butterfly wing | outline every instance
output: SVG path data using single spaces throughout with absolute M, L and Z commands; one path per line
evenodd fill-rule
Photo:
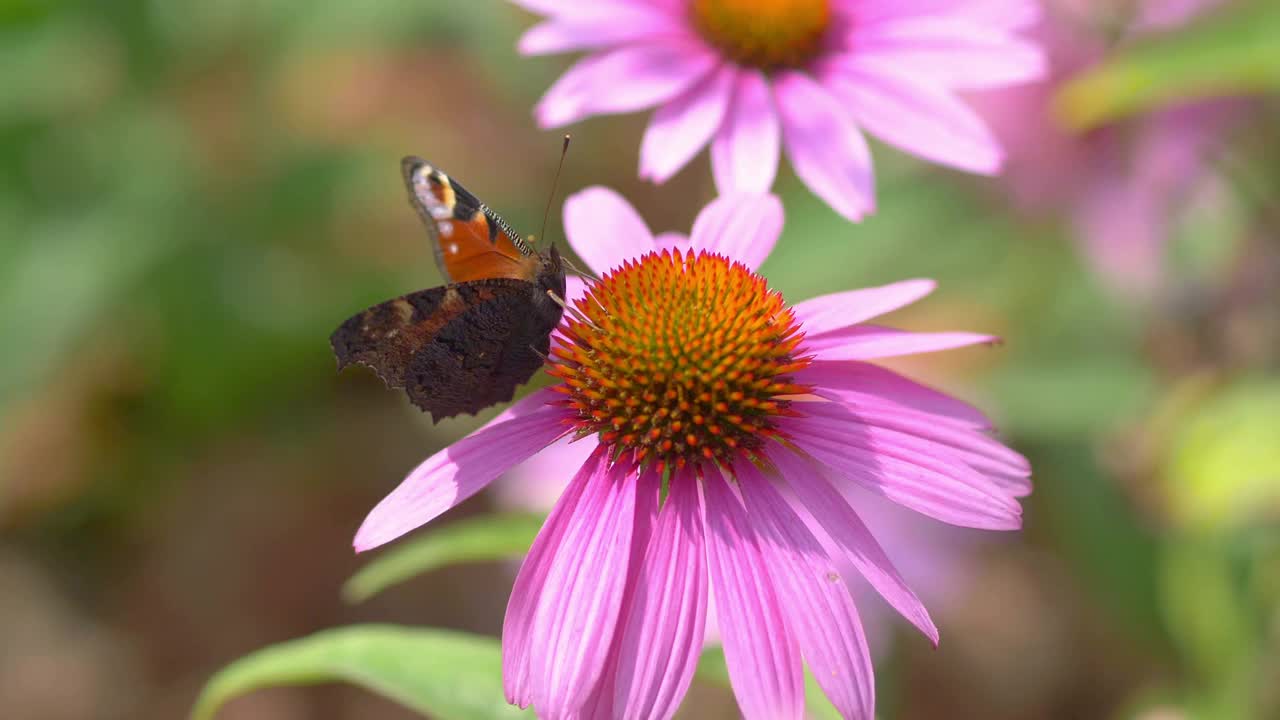
M 500 217 L 453 179 L 420 158 L 408 156 L 402 160 L 402 172 L 411 203 L 420 216 L 430 235 L 437 263 L 448 282 L 459 282 L 497 277 L 531 280 L 537 269 L 537 256 L 525 241 Z
M 528 381 L 542 364 L 549 349 L 550 334 L 560 320 L 561 310 L 536 284 L 518 280 L 497 278 L 455 284 L 414 293 L 372 307 L 344 322 L 330 338 L 340 369 L 353 362 L 371 367 L 390 388 L 404 388 L 414 405 L 432 414 L 434 422 L 463 413 L 473 414 L 496 403 L 510 401 L 517 387 Z

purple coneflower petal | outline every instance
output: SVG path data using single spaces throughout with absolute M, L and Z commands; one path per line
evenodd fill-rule
M 637 513 L 637 483 L 630 465 L 615 464 L 589 479 L 582 496 L 569 517 L 546 574 L 533 618 L 528 650 L 532 701 L 539 715 L 546 717 L 568 717 L 588 699 L 604 668 L 617 626 L 629 573 L 629 562 L 632 551 L 632 531 Z
M 691 682 L 703 642 L 708 590 L 708 580 L 702 529 L 701 501 L 693 472 L 679 471 L 673 476 L 666 502 L 658 517 L 656 529 L 640 570 L 639 578 L 625 622 L 615 683 L 614 708 L 625 709 L 626 718 L 667 719 L 674 714 Z
M 524 708 L 533 701 L 530 673 L 530 638 L 532 634 L 534 615 L 555 555 L 561 546 L 568 526 L 587 487 L 603 480 L 608 451 L 598 446 L 565 489 L 540 530 L 522 564 L 515 580 L 505 614 L 502 635 L 503 675 L 505 695 L 509 703 Z
M 793 305 L 796 318 L 802 325 L 807 336 L 811 337 L 857 324 L 908 305 L 926 296 L 936 288 L 936 282 L 928 279 L 913 279 L 875 287 L 823 295 Z
M 988 479 L 983 478 L 966 465 L 948 458 L 927 455 L 906 444 L 896 443 L 862 423 L 852 413 L 837 414 L 838 408 L 825 408 L 822 402 L 804 406 L 803 413 L 821 413 L 820 417 L 809 416 L 786 419 L 778 425 L 790 433 L 797 446 L 841 475 L 873 492 L 933 518 L 955 525 L 988 529 L 1015 529 L 1021 526 L 1021 509 L 1015 500 Z
M 849 589 L 821 545 L 764 476 L 750 462 L 740 462 L 734 468 L 748 512 L 759 530 L 758 534 L 775 586 L 787 590 L 778 595 L 789 625 L 795 632 L 803 657 L 823 691 L 845 718 L 872 718 L 874 705 L 873 671 L 865 636 Z
M 533 55 L 596 49 L 640 41 L 671 38 L 689 38 L 690 34 L 687 24 L 668 13 L 636 3 L 596 5 L 571 14 L 562 14 L 533 27 L 520 38 L 517 48 L 522 54 Z
M 765 558 L 739 499 L 732 492 L 717 470 L 704 477 L 705 499 L 704 517 L 709 570 L 730 680 L 743 716 L 748 720 L 800 720 L 804 713 L 803 674 L 799 645 L 787 623 L 774 587 L 769 576 Z
M 818 360 L 797 374 L 797 382 L 835 391 L 863 394 L 934 415 L 941 421 L 948 421 L 980 429 L 991 428 L 992 422 L 980 410 L 950 395 L 918 383 L 877 365 L 858 361 L 826 361 Z
M 688 248 L 689 239 L 687 235 L 676 232 L 663 232 L 655 236 L 654 241 L 654 250 L 660 252 L 663 250 L 673 250 L 678 249 L 683 250 Z
M 353 544 L 358 553 L 386 543 L 428 522 L 482 489 L 498 476 L 538 452 L 567 431 L 561 421 L 568 415 L 565 410 L 546 405 L 557 396 L 549 390 L 538 390 L 515 403 L 484 427 L 432 456 L 418 466 L 370 512 L 357 532 Z
M 939 639 L 938 631 L 923 604 L 901 576 L 864 522 L 840 493 L 836 491 L 813 463 L 780 446 L 768 453 L 788 486 L 818 524 L 844 552 L 857 570 L 894 609 L 915 626 L 936 646 Z
M 633 258 L 654 249 L 652 232 L 630 203 L 612 189 L 593 185 L 566 198 L 563 213 L 564 228 L 568 242 L 580 258 L 598 273 L 606 272 Z
M 779 120 L 766 78 L 760 71 L 744 69 L 738 72 L 729 111 L 711 144 L 711 160 L 714 179 L 719 194 L 728 194 L 732 192 L 763 193 L 769 190 L 775 178 L 779 160 L 780 138 Z
M 802 347 L 803 351 L 815 353 L 818 360 L 864 360 L 932 352 L 979 344 L 990 344 L 998 342 L 999 338 L 990 335 L 962 332 L 917 333 L 867 324 L 827 332 L 816 337 L 806 339 Z
M 674 98 L 698 81 L 720 63 L 717 55 L 697 42 L 685 40 L 664 40 L 622 47 L 587 56 L 564 73 L 550 88 L 535 108 L 535 116 L 543 128 L 563 126 L 595 113 L 619 113 L 643 109 Z
M 695 251 L 702 250 L 737 260 L 753 271 L 759 268 L 774 246 L 782 230 L 784 215 L 781 202 L 775 195 L 734 193 L 720 196 L 701 211 L 694 222 L 689 241 L 689 248 Z
M 927 413 L 893 407 L 884 403 L 869 403 L 854 401 L 847 406 L 859 419 L 869 425 L 909 435 L 945 447 L 945 452 L 954 455 L 978 471 L 991 478 L 1029 478 L 1031 470 L 1029 462 L 1022 456 L 984 433 L 937 422 L 935 417 Z M 1031 483 L 1026 482 L 1019 485 L 1028 493 Z M 818 394 L 826 394 L 826 390 L 819 390 Z
M 850 55 L 845 63 L 827 66 L 821 76 L 823 83 L 844 102 L 861 127 L 884 142 L 931 161 L 975 173 L 992 174 L 1000 169 L 1004 157 L 998 143 L 981 118 L 950 92 L 927 85 L 893 65 L 891 59 L 880 60 L 859 55 Z
M 851 52 L 829 61 L 836 66 L 858 68 L 864 59 L 870 67 L 893 68 L 902 76 L 917 78 L 937 88 L 977 90 L 1028 82 L 1044 77 L 1048 69 L 1043 51 L 1035 44 L 1010 34 L 1007 30 L 987 24 L 964 19 L 930 16 L 880 23 L 866 23 L 855 26 L 850 38 Z
M 721 126 L 729 104 L 737 70 L 731 65 L 725 64 L 682 95 L 656 110 L 646 130 L 641 144 L 639 176 L 659 183 L 664 182 L 686 165 L 710 140 Z
M 807 75 L 790 71 L 777 74 L 774 87 L 782 120 L 784 140 L 793 169 L 809 188 L 840 214 L 855 221 L 874 209 L 873 177 L 870 153 L 864 137 L 840 102 L 824 88 Z

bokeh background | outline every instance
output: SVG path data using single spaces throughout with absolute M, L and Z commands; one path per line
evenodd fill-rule
M 342 602 L 339 587 L 361 564 L 349 542 L 364 513 L 413 466 L 493 414 L 434 425 L 368 372 L 336 373 L 326 337 L 342 319 L 369 304 L 441 281 L 397 175 L 400 155 L 421 154 L 459 178 L 523 232 L 537 233 L 559 155 L 559 133 L 536 130 L 529 109 L 569 59 L 519 59 L 513 45 L 532 17 L 500 1 L 5 0 L 0 6 L 0 711 L 4 719 L 182 718 L 209 676 L 229 661 L 269 644 L 353 622 L 388 621 L 497 634 L 512 576 L 510 562 L 459 566 L 432 572 L 359 605 Z M 1020 535 L 952 534 L 877 517 L 909 579 L 923 585 L 943 635 L 938 650 L 887 613 L 874 614 L 882 718 L 1280 718 L 1280 119 L 1273 96 L 1253 92 L 1141 113 L 1074 135 L 1060 125 L 1053 101 L 1060 82 L 1146 38 L 1208 22 L 1184 1 L 1159 16 L 1124 2 L 1057 1 L 1038 30 L 1055 68 L 1047 84 L 973 97 L 1007 143 L 1011 158 L 1002 178 L 980 178 L 933 168 L 876 145 L 879 212 L 858 226 L 841 220 L 784 170 L 785 235 L 762 271 L 789 299 L 920 276 L 939 279 L 937 294 L 890 319 L 898 327 L 998 332 L 1005 344 L 907 360 L 896 367 L 987 408 L 1009 443 L 1032 458 L 1036 484 Z M 611 185 L 630 198 L 655 230 L 685 230 L 714 191 L 704 156 L 662 188 L 635 179 L 642 115 L 592 119 L 575 127 L 559 197 L 591 184 Z M 349 685 L 263 690 L 227 704 L 221 718 L 415 718 L 395 703 Z M 699 680 L 684 717 L 734 717 L 727 690 Z M 487 512 L 521 491 L 508 488 L 469 501 L 441 523 Z M 545 235 L 561 238 L 558 210 Z

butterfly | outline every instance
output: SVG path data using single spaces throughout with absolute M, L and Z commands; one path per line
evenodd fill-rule
M 410 203 L 427 227 L 437 263 L 448 284 L 408 294 L 368 308 L 343 322 L 329 338 L 340 370 L 354 362 L 372 368 L 389 388 L 403 388 L 414 405 L 431 414 L 434 422 L 463 413 L 473 414 L 494 404 L 511 400 L 517 387 L 530 379 L 549 353 L 550 335 L 561 319 L 566 286 L 564 265 L 554 243 L 542 254 L 459 183 L 419 157 L 405 157 L 400 164 Z

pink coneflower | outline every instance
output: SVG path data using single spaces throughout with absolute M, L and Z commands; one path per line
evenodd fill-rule
M 1033 79 L 1044 73 L 1041 52 L 1016 34 L 1036 19 L 1035 3 L 1028 0 L 514 0 L 548 19 L 527 32 L 519 44 L 524 54 L 590 51 L 549 89 L 534 112 L 543 127 L 559 127 L 595 114 L 629 112 L 657 106 L 641 145 L 639 175 L 660 183 L 672 176 L 709 143 L 715 183 L 719 191 L 767 192 L 775 178 L 780 148 L 784 146 L 796 174 L 836 211 L 854 221 L 874 209 L 872 162 L 862 131 L 927 160 L 976 173 L 993 174 L 1001 168 L 1002 151 L 978 116 L 956 97 L 956 91 L 1001 87 Z
M 1218 100 L 1193 103 L 1139 116 L 1080 135 L 1061 126 L 1051 107 L 1062 82 L 1137 39 L 1184 23 L 1222 0 L 1135 0 L 1126 4 L 1100 0 L 1046 0 L 1042 21 L 1032 30 L 1050 55 L 1053 73 L 1042 81 L 975 97 L 978 109 L 1007 149 L 1007 191 L 1022 205 L 1033 210 L 1064 209 L 1081 251 L 1093 270 L 1114 293 L 1142 300 L 1159 290 L 1164 281 L 1166 245 L 1182 210 L 1215 190 L 1213 160 L 1221 151 L 1228 131 L 1240 114 L 1240 101 Z
M 545 718 L 669 718 L 689 686 L 700 651 L 709 595 L 713 595 L 731 681 L 744 716 L 769 719 L 802 717 L 804 664 L 846 718 L 873 718 L 873 670 L 858 613 L 840 568 L 850 564 L 898 611 L 935 643 L 938 630 L 839 488 L 851 483 L 937 520 L 968 527 L 1007 530 L 1021 526 L 1020 497 L 1030 491 L 1027 461 L 992 438 L 988 421 L 974 408 L 867 361 L 991 342 L 991 336 L 966 333 L 910 333 L 863 322 L 925 296 L 934 285 L 921 279 L 820 297 L 790 307 L 755 272 L 783 226 L 781 204 L 774 196 L 726 195 L 702 210 L 688 238 L 672 234 L 654 237 L 633 209 L 613 192 L 595 187 L 566 202 L 565 225 L 570 244 L 603 278 L 589 287 L 579 283 L 553 350 L 550 372 L 559 383 L 530 394 L 483 428 L 426 461 L 372 511 L 354 539 L 357 550 L 375 548 L 431 520 L 566 435 L 591 447 L 559 500 L 518 572 L 503 627 L 504 677 L 508 700 Z

